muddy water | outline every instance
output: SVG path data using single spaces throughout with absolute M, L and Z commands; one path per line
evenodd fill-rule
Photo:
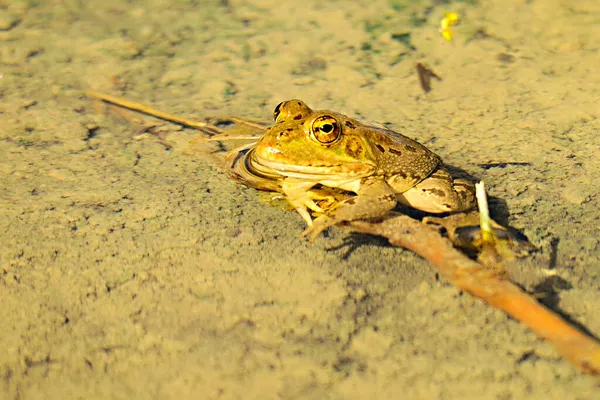
M 385 124 L 424 143 L 452 165 L 487 183 L 495 216 L 526 233 L 542 252 L 508 267 L 515 280 L 596 335 L 600 335 L 600 274 L 598 162 L 600 3 L 590 0 L 577 2 L 500 0 L 436 5 L 432 2 L 364 1 L 165 1 L 101 2 L 0 0 L 0 348 L 0 397 L 8 399 L 55 398 L 264 398 L 364 399 L 369 398 L 446 399 L 590 399 L 598 397 L 598 381 L 580 374 L 522 326 L 437 279 L 434 268 L 413 254 L 387 246 L 384 240 L 350 234 L 334 227 L 313 246 L 296 237 L 305 228 L 298 214 L 265 205 L 256 191 L 231 182 L 201 157 L 184 151 L 185 144 L 198 133 L 148 118 L 108 111 L 85 98 L 82 90 L 89 89 L 120 95 L 187 117 L 234 115 L 267 120 L 281 100 L 298 97 L 314 108 L 334 109 L 363 120 Z M 442 38 L 437 27 L 445 12 L 452 10 L 464 17 L 451 43 Z M 432 82 L 432 92 L 424 94 L 415 71 L 416 62 L 426 63 L 443 80 Z M 155 135 L 139 136 L 140 128 L 152 125 Z

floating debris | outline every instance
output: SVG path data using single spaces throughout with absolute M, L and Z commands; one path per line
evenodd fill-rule
M 451 29 L 451 27 L 456 25 L 460 22 L 460 18 L 457 12 L 446 12 L 444 18 L 440 22 L 440 28 L 439 30 L 441 34 L 446 40 L 451 41 L 455 30 Z
M 420 84 L 423 90 L 427 93 L 431 91 L 431 78 L 435 78 L 439 81 L 442 81 L 440 77 L 428 67 L 421 63 L 417 63 L 416 67 L 419 79 Z

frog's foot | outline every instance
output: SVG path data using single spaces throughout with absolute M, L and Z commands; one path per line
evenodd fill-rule
M 308 236 L 310 242 L 313 243 L 320 234 L 322 232 L 332 226 L 336 225 L 339 221 L 326 215 L 321 215 L 313 221 L 305 231 L 301 235 L 302 238 Z
M 474 256 L 481 254 L 485 247 L 485 242 L 483 238 L 482 231 L 480 224 L 480 216 L 478 212 L 474 211 L 475 212 L 454 214 L 443 218 L 433 217 L 426 217 L 421 221 L 426 224 L 440 227 L 444 229 L 448 237 L 452 242 L 454 246 L 459 248 Z M 494 248 L 503 260 L 510 260 L 515 258 L 524 257 L 537 250 L 527 239 L 526 237 L 516 230 L 502 225 L 491 219 L 489 219 L 495 242 Z
M 343 222 L 380 217 L 395 207 L 396 203 L 396 196 L 391 187 L 382 179 L 372 179 L 361 182 L 361 187 L 357 195 L 346 199 L 337 203 L 324 214 L 315 219 L 310 227 L 303 232 L 302 236 L 308 236 L 312 243 L 320 233 L 330 227 Z
M 309 210 L 319 214 L 324 214 L 326 209 L 330 208 L 336 201 L 334 196 L 323 190 L 317 190 L 310 190 L 306 192 L 301 196 L 294 199 L 287 199 L 305 221 L 310 228 L 314 224 L 311 216 Z

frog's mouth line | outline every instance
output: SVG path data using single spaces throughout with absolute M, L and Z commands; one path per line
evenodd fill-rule
M 253 168 L 262 173 L 272 175 L 273 173 L 288 177 L 319 181 L 326 179 L 345 181 L 351 181 L 363 177 L 371 175 L 375 169 L 374 166 L 370 166 L 362 163 L 355 165 L 358 167 L 353 170 L 348 164 L 341 172 L 341 166 L 330 166 L 324 167 L 314 166 L 292 165 L 280 163 L 264 159 L 253 151 L 247 155 Z M 339 171 L 336 171 L 336 167 L 339 167 Z

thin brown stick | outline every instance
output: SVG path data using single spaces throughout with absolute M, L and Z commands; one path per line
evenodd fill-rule
M 459 288 L 481 299 L 493 307 L 505 312 L 531 329 L 539 337 L 551 342 L 560 354 L 585 374 L 600 375 L 600 343 L 572 326 L 556 314 L 542 305 L 533 297 L 508 280 L 505 275 L 471 260 L 453 247 L 450 241 L 440 235 L 437 230 L 407 216 L 399 215 L 379 223 L 371 223 L 363 221 L 355 221 L 350 224 L 353 230 L 386 237 L 392 245 L 406 248 L 426 259 L 436 266 L 441 274 L 451 281 Z
M 125 99 L 102 93 L 91 90 L 86 90 L 85 94 L 89 97 L 96 99 L 118 106 L 145 114 L 167 121 L 195 129 L 206 131 L 213 134 L 221 134 L 225 132 L 217 127 L 212 123 L 195 121 L 185 118 L 180 117 L 160 111 L 145 105 Z M 217 121 L 229 122 L 241 125 L 245 125 L 263 131 L 267 128 L 263 123 L 235 117 L 219 118 Z
M 233 141 L 240 140 L 252 140 L 257 141 L 260 137 L 261 136 L 251 135 L 241 135 L 239 136 L 221 136 L 201 138 L 194 139 L 195 143 L 217 142 Z
M 195 121 L 180 117 L 157 110 L 139 103 L 134 102 L 124 99 L 90 90 L 86 90 L 85 94 L 90 97 L 104 101 L 108 103 L 123 107 L 135 111 L 184 126 L 196 129 L 203 130 L 209 129 L 211 131 L 215 131 L 218 133 L 222 133 L 222 131 L 211 124 Z
M 230 117 L 226 119 L 237 124 L 245 125 L 258 129 L 264 130 L 268 128 L 263 123 L 251 121 L 250 120 L 234 117 Z

